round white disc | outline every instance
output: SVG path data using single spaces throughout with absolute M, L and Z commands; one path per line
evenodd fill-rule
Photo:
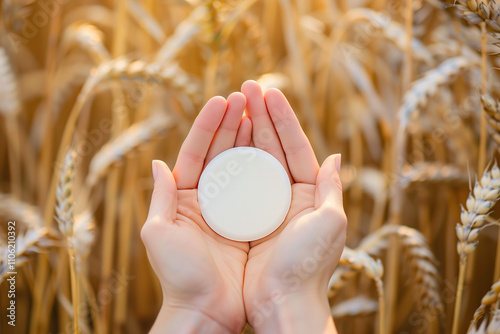
M 259 239 L 268 235 L 278 228 L 284 220 L 290 207 L 291 199 L 291 186 L 287 173 L 279 161 L 267 152 L 253 147 L 237 147 L 225 151 L 216 156 L 205 168 L 200 178 L 198 186 L 198 197 L 202 215 L 209 226 L 217 233 L 226 238 L 238 241 L 250 241 Z

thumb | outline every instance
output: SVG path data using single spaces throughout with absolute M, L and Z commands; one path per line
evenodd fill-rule
M 318 173 L 316 181 L 315 208 L 326 207 L 340 208 L 343 212 L 342 186 L 339 175 L 341 162 L 341 154 L 335 154 L 328 157 L 323 163 Z
M 177 202 L 177 187 L 173 176 L 169 168 L 163 161 L 157 160 L 153 160 L 152 165 L 152 169 L 154 181 L 154 185 L 148 217 L 148 219 L 158 216 L 168 219 L 175 219 Z

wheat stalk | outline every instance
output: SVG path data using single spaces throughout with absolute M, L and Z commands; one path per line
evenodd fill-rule
M 457 297 L 455 307 L 453 322 L 453 334 L 458 333 L 459 320 L 461 308 L 466 267 L 468 255 L 474 251 L 478 243 L 479 234 L 493 206 L 500 196 L 500 169 L 495 162 L 493 167 L 489 170 L 485 170 L 480 180 L 476 182 L 474 188 L 470 193 L 466 203 L 466 208 L 462 206 L 460 218 L 461 222 L 457 223 L 456 230 L 458 240 L 457 247 L 457 251 L 460 258 L 459 269 L 459 274 L 457 288 Z

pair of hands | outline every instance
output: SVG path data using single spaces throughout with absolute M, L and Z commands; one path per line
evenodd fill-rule
M 199 114 L 182 146 L 173 173 L 164 162 L 153 161 L 154 188 L 148 217 L 141 233 L 151 264 L 161 283 L 163 294 L 163 304 L 151 333 L 240 333 L 248 320 L 256 332 L 317 333 L 336 333 L 326 295 L 329 280 L 344 248 L 347 221 L 343 210 L 341 184 L 339 179 L 340 155 L 333 155 L 326 159 L 320 169 L 311 146 L 286 98 L 279 90 L 272 89 L 263 94 L 261 87 L 255 81 L 247 81 L 242 86 L 241 92 L 233 93 L 227 98 L 215 97 L 208 101 Z M 279 160 L 289 175 L 292 188 L 292 203 L 288 214 L 280 228 L 267 237 L 249 243 L 229 240 L 218 235 L 203 220 L 197 198 L 197 184 L 203 169 L 211 159 L 223 151 L 236 146 L 253 146 L 266 151 Z

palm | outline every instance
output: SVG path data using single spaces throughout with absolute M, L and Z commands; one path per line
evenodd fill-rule
M 299 262 L 295 259 L 290 257 L 290 254 L 295 254 L 297 249 L 303 249 L 304 236 L 310 235 L 304 233 L 304 227 L 307 228 L 303 223 L 307 218 L 307 214 L 314 210 L 314 186 L 308 184 L 296 183 L 292 185 L 292 201 L 289 212 L 285 220 L 280 229 L 268 237 L 251 243 L 251 248 L 248 254 L 248 259 L 245 276 L 245 295 L 255 295 L 263 281 L 269 281 L 281 279 L 283 273 L 290 268 L 293 264 Z M 298 229 L 297 225 L 302 223 L 302 228 Z
M 168 284 L 173 286 L 172 291 L 176 291 L 175 295 L 170 294 L 167 299 L 167 303 L 182 303 L 187 294 L 207 300 L 225 299 L 224 305 L 229 305 L 228 309 L 243 317 L 244 313 L 242 295 L 242 287 L 244 268 L 247 259 L 248 243 L 235 242 L 221 237 L 216 234 L 207 226 L 200 213 L 197 198 L 196 190 L 178 190 L 178 203 L 175 224 L 171 224 L 171 231 L 167 234 L 163 250 L 163 254 L 175 254 L 175 256 L 166 256 L 164 264 L 158 266 L 168 279 Z M 224 290 L 224 296 L 219 295 Z

